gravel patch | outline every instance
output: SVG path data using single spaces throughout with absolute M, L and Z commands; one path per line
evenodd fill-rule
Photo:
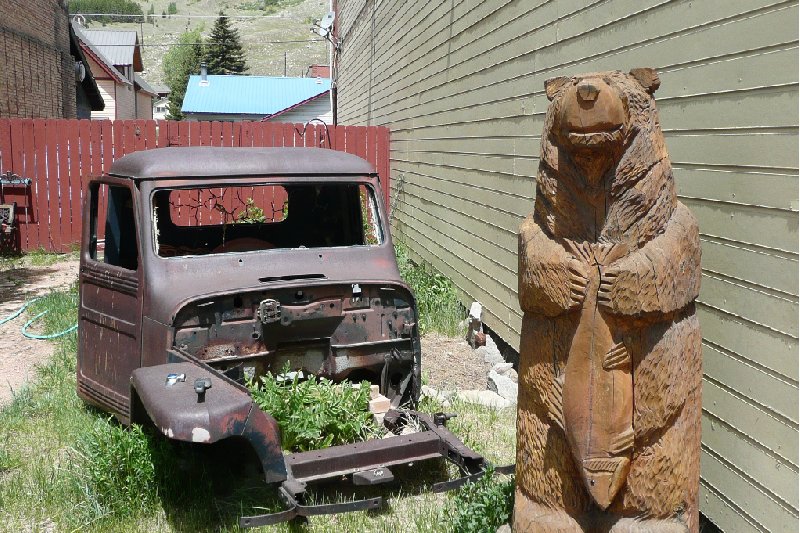
M 485 363 L 481 354 L 471 348 L 464 339 L 448 337 L 437 333 L 427 333 L 421 339 L 423 381 L 427 380 L 427 384 L 434 389 L 446 391 L 465 390 L 482 390 L 487 388 L 487 374 L 491 368 L 491 364 Z

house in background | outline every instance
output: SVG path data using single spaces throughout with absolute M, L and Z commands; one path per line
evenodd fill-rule
M 315 119 L 331 124 L 332 118 L 330 99 L 330 79 L 231 75 L 210 75 L 203 74 L 190 76 L 181 111 L 189 120 L 209 120 L 232 121 L 259 120 L 277 122 L 303 123 Z
M 98 86 L 92 74 L 90 64 L 82 50 L 78 39 L 71 25 L 69 25 L 70 43 L 70 47 L 71 55 L 76 59 L 75 68 L 76 115 L 76 118 L 83 119 L 90 119 L 92 111 L 99 112 L 105 108 L 105 103 L 101 94 Z
M 91 115 L 92 119 L 152 119 L 153 106 L 152 99 L 158 94 L 138 73 L 143 71 L 143 66 L 137 33 L 133 31 L 89 30 L 74 22 L 73 29 L 79 41 L 81 49 L 87 58 L 92 72 L 105 102 L 105 109 L 101 111 L 93 111 Z
M 168 108 L 169 102 L 168 97 L 170 92 L 169 87 L 162 85 L 158 86 L 153 86 L 157 94 L 153 101 L 153 119 L 159 120 L 166 119 L 168 112 Z
M 309 66 L 305 76 L 314 78 L 318 77 L 323 78 L 330 78 L 330 65 L 323 65 L 315 64 Z

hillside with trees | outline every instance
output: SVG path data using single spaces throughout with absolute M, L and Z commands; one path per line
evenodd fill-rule
M 202 39 L 208 39 L 221 10 L 228 17 L 229 27 L 239 33 L 247 74 L 273 76 L 304 76 L 311 64 L 328 64 L 327 42 L 309 31 L 313 21 L 322 18 L 329 9 L 329 0 L 80 0 L 70 0 L 68 5 L 70 13 L 124 13 L 132 16 L 122 17 L 109 15 L 85 17 L 87 29 L 127 29 L 139 32 L 145 70 L 141 75 L 153 85 L 167 85 L 163 64 L 169 51 L 175 48 L 200 47 L 197 43 L 179 42 L 186 32 L 197 32 Z

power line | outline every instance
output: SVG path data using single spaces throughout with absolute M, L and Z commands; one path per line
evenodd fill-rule
M 131 17 L 142 18 L 148 17 L 157 18 L 192 18 L 215 19 L 220 18 L 220 15 L 195 15 L 173 14 L 167 14 L 165 17 L 155 13 L 149 14 L 129 14 L 107 13 L 70 13 L 70 16 L 80 15 L 86 17 L 94 16 L 101 17 L 124 17 L 133 18 Z M 289 18 L 281 15 L 221 15 L 226 18 L 231 19 L 274 19 Z
M 205 42 L 201 43 L 155 43 L 141 44 L 135 45 L 140 47 L 167 46 L 197 46 L 220 45 L 231 44 L 228 42 Z M 260 45 L 258 44 L 283 44 L 300 43 L 323 42 L 327 43 L 327 41 L 323 39 L 310 39 L 308 40 L 297 40 L 275 41 L 258 41 L 250 44 Z M 99 45 L 92 42 L 93 46 L 104 48 L 107 47 L 129 47 L 134 45 L 130 44 L 103 44 Z

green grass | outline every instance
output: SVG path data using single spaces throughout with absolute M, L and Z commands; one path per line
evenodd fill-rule
M 241 460 L 241 452 L 217 445 L 200 447 L 170 441 L 143 428 L 126 429 L 100 411 L 85 406 L 76 396 L 75 366 L 78 335 L 72 333 L 58 339 L 54 356 L 37 368 L 37 379 L 19 392 L 11 404 L 0 410 L 0 531 L 34 530 L 147 532 L 152 531 L 238 531 L 238 517 L 246 515 L 281 510 L 275 489 L 264 484 L 259 471 Z M 307 525 L 284 524 L 264 531 L 348 532 L 353 531 L 376 532 L 457 531 L 460 518 L 457 509 L 474 508 L 481 517 L 499 492 L 506 478 L 448 495 L 430 493 L 430 485 L 455 474 L 454 468 L 439 460 L 392 470 L 402 483 L 366 489 L 339 483 L 320 487 L 312 493 L 313 501 L 344 501 L 376 495 L 385 495 L 387 503 L 379 511 L 312 517 Z M 515 438 L 514 409 L 498 411 L 456 401 L 446 410 L 460 413 L 447 426 L 470 446 L 496 464 L 513 462 Z M 76 287 L 69 290 L 50 294 L 28 308 L 28 317 L 50 309 L 32 329 L 43 334 L 63 331 L 76 320 Z M 440 404 L 424 397 L 419 410 L 430 412 L 444 410 Z
M 49 266 L 59 262 L 78 258 L 78 250 L 74 249 L 68 253 L 60 253 L 50 252 L 42 248 L 37 249 L 23 254 L 4 255 L 0 255 L 0 271 L 13 269 L 22 267 L 26 265 L 35 266 Z
M 463 335 L 464 331 L 460 325 L 465 317 L 465 311 L 459 299 L 455 286 L 451 281 L 428 264 L 422 263 L 416 264 L 411 260 L 407 246 L 398 240 L 395 244 L 395 250 L 401 276 L 411 287 L 416 297 L 420 318 L 420 330 L 422 334 L 432 331 L 436 331 L 445 335 L 453 337 Z
M 450 531 L 460 533 L 473 533 L 494 532 L 500 526 L 510 519 L 513 508 L 514 482 L 513 476 L 506 478 L 494 475 L 491 467 L 485 476 L 476 482 L 467 484 L 454 493 L 448 502 L 445 511 Z
M 76 249 L 68 253 L 60 253 L 50 252 L 40 248 L 29 252 L 24 256 L 29 264 L 33 266 L 49 266 L 59 262 L 78 258 L 78 253 Z

